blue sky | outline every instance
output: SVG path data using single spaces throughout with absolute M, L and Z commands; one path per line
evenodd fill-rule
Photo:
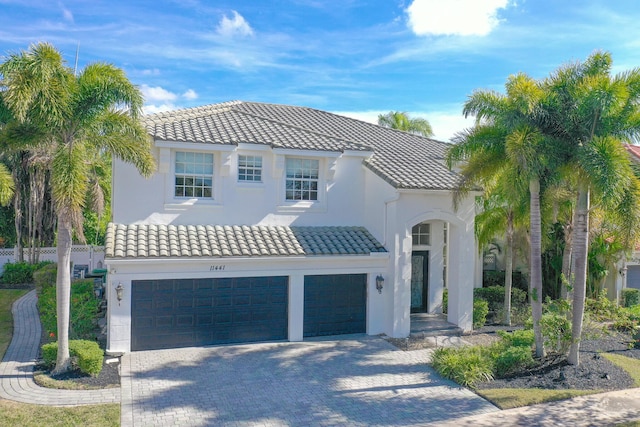
M 26 48 L 32 43 L 45 40 L 59 47 L 71 66 L 79 43 L 79 66 L 96 61 L 108 62 L 124 69 L 131 80 L 141 88 L 146 98 L 145 112 L 153 112 L 234 100 L 267 102 L 307 106 L 375 122 L 377 115 L 394 109 L 429 119 L 438 139 L 447 140 L 456 132 L 472 124 L 462 118 L 461 109 L 466 97 L 476 89 L 502 89 L 508 75 L 523 71 L 535 78 L 542 78 L 564 63 L 584 59 L 595 50 L 607 50 L 613 54 L 615 73 L 640 65 L 640 4 L 635 0 L 372 0 L 270 0 L 196 0 L 156 1 L 0 0 L 0 56 Z

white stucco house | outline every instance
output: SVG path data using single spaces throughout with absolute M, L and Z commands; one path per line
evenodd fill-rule
M 467 331 L 472 327 L 472 288 L 479 283 L 481 267 L 473 232 L 474 210 L 473 194 L 454 211 L 451 196 L 458 176 L 444 165 L 445 143 L 305 107 L 236 101 L 145 116 L 145 125 L 154 142 L 157 170 L 151 178 L 142 178 L 134 167 L 114 160 L 112 205 L 113 219 L 107 234 L 105 263 L 108 270 L 108 352 L 116 353 L 147 349 L 269 340 L 299 341 L 311 336 L 353 333 L 384 334 L 405 338 L 410 332 L 411 312 L 442 312 L 442 293 L 446 285 L 449 293 L 448 320 Z

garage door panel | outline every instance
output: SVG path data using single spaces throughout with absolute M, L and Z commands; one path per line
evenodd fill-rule
M 133 281 L 132 286 L 132 350 L 163 348 L 255 341 L 286 339 L 288 324 L 288 277 L 280 277 L 204 279 L 183 279 L 148 281 Z
M 357 333 L 366 333 L 366 274 L 357 274 L 355 275 L 337 275 L 305 276 L 304 283 L 304 318 L 303 333 L 305 337 Z

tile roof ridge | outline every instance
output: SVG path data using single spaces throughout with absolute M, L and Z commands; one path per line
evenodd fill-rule
M 196 116 L 200 115 L 201 112 L 205 112 L 209 113 L 214 112 L 222 112 L 231 110 L 235 106 L 243 103 L 244 101 L 234 100 L 218 103 L 209 104 L 193 107 L 187 107 L 154 113 L 146 114 L 142 117 L 143 121 L 161 121 L 163 122 L 180 120 L 189 115 Z
M 241 110 L 231 107 L 234 112 L 274 123 L 293 129 L 296 129 L 311 134 L 328 138 L 350 144 L 356 145 L 364 148 L 364 151 L 375 151 L 372 146 L 351 140 L 339 137 L 338 136 L 313 130 L 269 117 L 262 116 L 262 115 Z M 283 107 L 305 109 L 323 112 L 320 110 L 315 110 L 308 107 L 295 106 L 283 104 L 252 102 L 242 102 L 233 105 L 248 104 L 269 105 L 279 107 Z M 335 116 L 342 117 L 338 115 L 332 114 Z
M 249 102 L 243 102 L 236 104 L 248 104 L 269 105 L 274 106 L 295 108 L 305 110 L 312 111 L 319 114 L 337 117 L 341 119 L 345 119 L 349 121 L 356 122 L 369 126 L 384 130 L 402 134 L 421 139 L 429 140 L 430 142 L 441 143 L 447 145 L 454 145 L 450 142 L 442 141 L 430 137 L 426 137 L 421 135 L 379 125 L 378 124 L 369 122 L 359 119 L 311 107 L 290 105 L 286 104 L 268 103 L 248 101 Z

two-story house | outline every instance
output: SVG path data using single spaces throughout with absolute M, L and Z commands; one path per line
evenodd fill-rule
M 145 125 L 154 141 L 157 171 L 150 179 L 142 178 L 132 166 L 115 160 L 113 167 L 112 223 L 108 229 L 105 261 L 108 268 L 108 352 L 268 340 L 298 341 L 310 336 L 361 333 L 407 337 L 413 312 L 441 312 L 443 288 L 449 291 L 448 320 L 466 330 L 472 329 L 472 292 L 480 268 L 473 230 L 474 212 L 473 194 L 454 211 L 451 198 L 458 176 L 447 169 L 443 158 L 448 144 L 322 111 L 302 107 L 246 102 L 230 102 L 145 116 Z

